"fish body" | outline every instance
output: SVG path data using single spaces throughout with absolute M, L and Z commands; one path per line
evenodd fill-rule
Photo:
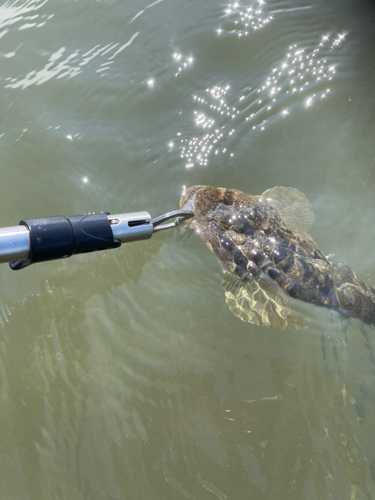
M 204 186 L 194 186 L 183 193 L 180 202 L 181 208 L 194 210 L 194 218 L 190 223 L 221 264 L 224 272 L 226 300 L 232 312 L 245 321 L 280 329 L 301 329 L 306 323 L 306 319 L 292 308 L 295 299 L 336 310 L 343 316 L 357 318 L 371 325 L 375 325 L 375 290 L 364 282 L 347 266 L 340 262 L 333 264 L 324 256 L 308 233 L 314 219 L 312 208 L 305 196 L 296 189 L 279 187 L 268 190 L 260 196 L 251 196 L 237 190 Z

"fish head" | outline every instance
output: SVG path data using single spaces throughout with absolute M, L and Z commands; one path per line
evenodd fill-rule
M 194 216 L 188 223 L 198 234 L 212 253 L 217 257 L 222 266 L 229 270 L 234 269 L 234 253 L 238 245 L 245 242 L 254 231 L 254 225 L 259 222 L 259 211 L 256 207 L 259 197 L 248 195 L 238 190 L 199 185 L 191 187 L 183 193 L 180 202 L 180 208 L 194 210 Z
M 192 227 L 198 231 L 203 239 L 202 234 L 207 227 L 216 228 L 222 231 L 228 231 L 233 230 L 241 232 L 253 223 L 258 224 L 261 214 L 259 210 L 255 208 L 260 198 L 256 196 L 251 196 L 235 189 L 219 188 L 199 185 L 191 187 L 182 194 L 180 201 L 180 209 L 194 210 L 194 216 L 191 222 Z
M 259 197 L 253 197 L 234 189 L 218 188 L 210 186 L 198 185 L 191 187 L 183 192 L 180 201 L 180 209 L 191 209 L 198 212 L 202 215 L 205 215 L 209 212 L 214 210 L 219 206 L 230 206 L 234 207 L 244 205 L 248 205 L 250 200 Z

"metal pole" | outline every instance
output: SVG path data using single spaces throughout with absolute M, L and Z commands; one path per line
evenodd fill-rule
M 28 229 L 24 226 L 13 226 L 15 227 L 0 228 L 0 263 L 9 262 L 13 260 L 24 260 L 28 259 L 30 251 L 30 241 Z
M 147 239 L 151 237 L 153 233 L 153 226 L 151 223 L 151 215 L 147 212 L 143 211 L 123 214 L 107 215 L 109 226 L 113 234 L 113 239 L 121 243 L 129 242 Z M 13 226 L 15 227 L 0 228 L 0 263 L 16 261 L 25 261 L 29 259 L 31 250 L 30 230 L 25 225 Z M 48 239 L 51 229 L 49 222 L 55 218 L 32 219 L 29 221 L 35 221 L 37 226 L 42 233 L 41 239 Z M 78 217 L 75 216 L 70 218 L 72 221 Z M 57 236 L 56 245 L 58 246 L 59 241 Z

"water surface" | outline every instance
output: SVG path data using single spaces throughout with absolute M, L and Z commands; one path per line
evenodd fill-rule
M 197 236 L 177 229 L 116 250 L 37 265 L 15 273 L 4 264 L 0 270 L 0 497 L 16 499 L 238 499 L 266 500 L 375 499 L 375 349 L 374 332 L 353 320 L 345 333 L 337 316 L 310 306 L 311 326 L 303 332 L 279 332 L 240 322 L 225 305 L 219 266 Z M 311 200 L 316 216 L 311 233 L 322 251 L 346 262 L 374 287 L 375 143 L 374 2 L 368 1 L 277 0 L 224 3 L 214 1 L 99 1 L 15 0 L 0 5 L 0 90 L 1 226 L 16 225 L 21 218 L 108 210 L 114 213 L 148 210 L 153 217 L 176 208 L 183 188 L 199 183 L 233 188 L 257 195 L 276 185 L 297 187 Z

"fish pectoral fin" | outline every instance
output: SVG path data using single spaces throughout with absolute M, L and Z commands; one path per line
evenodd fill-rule
M 224 279 L 223 286 L 225 290 L 225 300 L 228 305 L 231 312 L 243 321 L 280 330 L 299 330 L 307 327 L 307 320 L 304 316 L 293 310 L 290 306 L 291 299 L 288 298 L 282 290 L 272 286 L 263 287 L 256 281 L 243 281 L 224 269 Z
M 295 188 L 278 186 L 267 190 L 260 196 L 266 199 L 277 209 L 286 225 L 290 228 L 295 230 L 302 231 L 307 233 L 313 224 L 315 216 L 310 203 L 304 194 Z

